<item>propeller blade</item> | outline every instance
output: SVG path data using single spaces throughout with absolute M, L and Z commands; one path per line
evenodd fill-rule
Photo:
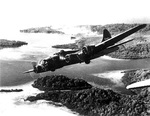
M 37 62 L 31 62 L 33 67 L 35 67 L 37 64 Z
M 34 69 L 30 69 L 30 70 L 23 72 L 23 74 L 27 73 L 34 72 Z

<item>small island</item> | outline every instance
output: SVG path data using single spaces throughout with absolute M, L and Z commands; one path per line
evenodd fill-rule
M 53 27 L 38 27 L 36 28 L 32 28 L 21 30 L 20 31 L 20 32 L 25 33 L 41 33 L 54 34 L 66 34 L 64 32 L 54 29 L 51 28 Z
M 20 89 L 8 89 L 10 90 L 6 89 L 1 89 L 0 92 L 22 92 L 24 90 Z
M 34 82 L 33 87 L 35 87 L 42 91 L 42 92 L 34 96 L 30 96 L 26 98 L 26 101 L 35 102 L 33 101 L 42 100 L 46 100 L 54 102 L 53 105 L 61 106 L 65 106 L 71 110 L 80 114 L 81 115 L 95 116 L 108 115 L 113 115 L 117 116 L 124 115 L 136 116 L 138 115 L 143 116 L 148 115 L 148 113 L 150 109 L 148 106 L 149 97 L 149 93 L 147 92 L 136 93 L 135 95 L 125 95 L 112 91 L 114 90 L 106 89 L 106 90 L 99 88 L 93 86 L 81 79 L 74 79 L 61 75 L 51 75 L 53 76 L 39 78 Z M 123 82 L 126 83 L 125 79 Z
M 37 89 L 45 91 L 58 90 L 75 90 L 88 89 L 92 87 L 92 86 L 85 81 L 81 79 L 73 79 L 72 77 L 72 79 L 62 75 L 50 75 L 52 76 L 48 76 L 40 78 L 37 79 L 37 81 L 36 79 L 32 85 L 35 88 L 39 88 Z
M 28 43 L 25 42 L 12 40 L 0 39 L 0 49 L 7 48 L 14 48 L 19 47 L 23 45 L 27 45 Z

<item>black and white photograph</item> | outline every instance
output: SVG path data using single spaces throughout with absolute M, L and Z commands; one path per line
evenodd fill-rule
M 150 0 L 8 0 L 2 1 L 0 1 L 0 116 L 74 116 L 150 116 L 150 11 Z

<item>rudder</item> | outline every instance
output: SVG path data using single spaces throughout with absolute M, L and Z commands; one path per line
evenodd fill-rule
M 103 32 L 103 37 L 102 42 L 107 40 L 111 38 L 111 36 L 110 32 L 106 29 L 104 29 Z

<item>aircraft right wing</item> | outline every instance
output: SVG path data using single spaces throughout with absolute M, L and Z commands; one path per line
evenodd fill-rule
M 150 79 L 148 79 L 143 81 L 137 82 L 136 82 L 127 86 L 126 89 L 134 89 L 146 87 L 150 87 Z
M 105 54 L 105 55 L 115 51 L 119 49 L 118 46 L 122 45 L 129 42 L 134 40 L 135 39 L 132 39 L 128 40 L 124 42 L 111 46 L 101 52 Z
M 116 36 L 109 39 L 100 43 L 101 44 L 96 45 L 96 47 L 97 47 L 104 44 L 105 48 L 106 48 L 115 44 L 128 36 L 132 34 L 145 27 L 146 27 L 146 24 L 142 24 L 140 25 L 139 25 L 122 33 L 118 35 L 116 35 Z

